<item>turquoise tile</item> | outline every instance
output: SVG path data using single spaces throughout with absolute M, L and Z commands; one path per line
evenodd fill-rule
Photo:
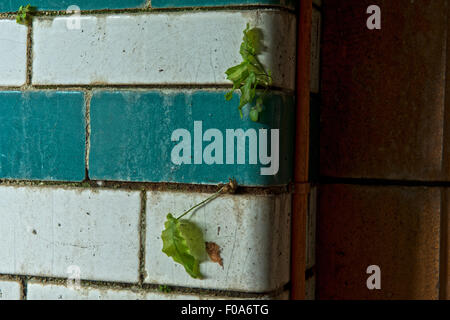
M 31 92 L 5 91 L 0 93 L 0 178 L 38 180 L 79 181 L 84 180 L 85 136 L 85 116 L 84 97 L 81 92 L 53 92 L 47 91 Z
M 76 5 L 82 10 L 107 9 L 113 9 L 136 8 L 143 7 L 147 1 L 143 0 L 79 0 L 75 1 L 71 0 L 37 0 L 33 1 L 13 0 L 7 1 L 0 1 L 0 12 L 13 12 L 17 11 L 20 6 L 30 4 L 36 7 L 40 10 L 65 10 L 72 5 Z
M 295 7 L 296 0 L 152 0 L 151 4 L 153 8 L 179 7 L 184 7 L 207 6 L 215 6 L 238 5 L 281 5 L 289 7 Z
M 231 177 L 236 178 L 239 184 L 253 186 L 282 185 L 289 183 L 292 177 L 293 144 L 294 130 L 294 97 L 280 94 L 271 94 L 266 100 L 266 108 L 259 124 L 248 120 L 248 109 L 244 109 L 244 119 L 240 118 L 237 108 L 239 99 L 236 94 L 229 103 L 224 99 L 225 91 L 193 91 L 189 92 L 152 90 L 148 91 L 95 91 L 91 101 L 91 141 L 89 173 L 91 179 L 101 180 L 166 182 L 213 184 L 225 182 Z M 258 143 L 254 144 L 257 156 L 256 163 L 250 164 L 249 153 L 249 143 L 246 144 L 244 164 L 232 164 L 226 158 L 227 151 L 226 136 L 226 129 L 241 129 L 245 131 L 252 129 L 259 141 L 259 129 L 279 129 L 279 171 L 274 175 L 261 175 L 261 169 L 270 166 L 261 164 Z M 185 129 L 191 140 L 186 146 L 191 147 L 191 152 L 185 149 L 186 157 L 191 163 L 178 164 L 171 156 L 174 149 L 182 140 L 186 142 L 188 138 L 172 141 L 172 133 L 178 129 Z M 202 135 L 209 129 L 217 129 L 216 138 L 223 141 L 223 146 L 210 153 L 223 163 L 206 164 L 203 155 L 209 154 L 205 151 L 212 140 L 201 142 Z M 229 155 L 238 155 L 238 142 L 234 146 L 228 145 Z M 194 131 L 194 122 L 201 123 L 202 130 Z M 195 164 L 196 152 L 200 163 Z M 243 154 L 242 145 L 239 154 Z M 268 148 L 270 154 L 271 144 Z

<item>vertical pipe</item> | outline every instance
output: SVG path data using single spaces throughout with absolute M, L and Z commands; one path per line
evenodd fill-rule
M 309 183 L 308 185 L 309 170 L 308 166 L 309 160 L 309 132 L 310 110 L 310 62 L 311 40 L 312 0 L 300 0 L 298 20 L 297 47 L 297 99 L 296 122 L 294 177 L 294 190 L 292 202 L 292 229 L 291 262 L 291 299 L 296 300 L 303 300 L 305 297 L 305 276 L 306 254 L 306 211 L 308 208 L 308 203 Z
M 441 191 L 442 203 L 441 207 L 440 244 L 440 257 L 439 280 L 439 300 L 450 300 L 450 296 L 449 292 L 450 288 L 450 272 L 449 267 L 450 263 L 449 248 L 450 237 L 449 232 L 449 219 L 450 211 L 448 208 L 449 203 L 448 198 L 448 188 L 442 188 Z
M 439 279 L 439 300 L 450 300 L 450 226 L 449 222 L 450 218 L 449 201 L 449 193 L 448 188 L 442 188 L 441 193 L 442 202 L 441 209 L 440 240 L 440 256 Z M 445 45 L 446 49 L 445 58 L 445 74 L 444 79 L 446 79 L 445 83 L 444 102 L 443 141 L 442 158 L 442 168 L 443 176 L 450 176 L 450 148 L 448 142 L 450 139 L 450 107 L 449 103 L 450 91 L 450 83 L 447 79 L 449 74 L 450 67 L 449 58 L 449 52 L 450 38 L 449 25 L 450 7 L 448 3 L 446 3 L 447 7 L 446 14 L 446 34 L 444 35 L 446 40 Z

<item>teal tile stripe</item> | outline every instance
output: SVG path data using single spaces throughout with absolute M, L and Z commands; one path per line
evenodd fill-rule
M 37 0 L 33 1 L 13 0 L 9 0 L 5 1 L 0 1 L 0 12 L 16 12 L 21 5 L 27 5 L 28 3 L 38 8 L 38 10 L 65 10 L 72 5 L 76 5 L 82 10 L 118 9 L 135 8 L 142 8 L 146 5 L 146 0 L 75 0 Z M 152 7 L 155 8 L 180 7 L 203 6 L 245 5 L 249 5 L 253 4 L 258 5 L 281 5 L 291 7 L 295 6 L 295 0 L 152 0 Z
M 91 112 L 91 141 L 89 171 L 90 178 L 97 180 L 167 182 L 210 184 L 227 182 L 230 177 L 235 177 L 240 185 L 256 186 L 283 185 L 289 183 L 292 177 L 293 143 L 294 137 L 294 97 L 281 94 L 271 94 L 266 100 L 264 112 L 260 124 L 248 120 L 248 110 L 244 109 L 244 119 L 240 118 L 237 108 L 239 99 L 236 94 L 230 103 L 225 100 L 223 91 L 193 91 L 189 92 L 152 90 L 148 91 L 95 91 L 91 100 L 90 108 Z M 174 164 L 171 159 L 171 152 L 178 143 L 171 140 L 172 132 L 177 129 L 185 129 L 190 132 L 192 149 L 190 160 L 194 162 L 194 140 L 202 134 L 194 134 L 194 121 L 202 121 L 203 133 L 210 128 L 218 129 L 223 136 L 223 161 L 226 163 L 226 129 L 256 129 L 280 129 L 279 149 L 279 172 L 275 175 L 261 175 L 261 168 L 270 165 L 262 165 L 259 157 L 256 164 L 250 164 L 247 143 L 245 164 L 202 164 Z M 213 140 L 201 143 L 204 150 Z M 237 154 L 238 143 L 235 143 L 233 152 Z
M 208 6 L 215 6 L 238 5 L 281 5 L 289 7 L 295 7 L 296 0 L 152 0 L 152 7 L 155 8 L 178 7 L 185 7 Z
M 36 7 L 40 10 L 65 10 L 72 5 L 77 5 L 82 10 L 109 9 L 116 9 L 135 8 L 144 7 L 146 0 L 59 0 L 29 0 L 25 1 L 21 0 L 9 0 L 5 1 L 0 1 L 0 12 L 16 12 L 20 6 L 30 4 Z
M 0 93 L 0 178 L 38 180 L 79 181 L 84 180 L 85 170 L 85 116 L 84 97 L 81 92 L 54 92 L 47 91 L 31 92 L 5 91 Z

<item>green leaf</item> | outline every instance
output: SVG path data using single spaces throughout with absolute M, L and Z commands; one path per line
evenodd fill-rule
M 234 90 L 230 90 L 232 91 L 227 92 L 225 96 L 226 100 L 229 101 L 232 99 Z
M 252 43 L 249 40 L 248 36 L 247 35 L 250 28 L 248 23 L 246 27 L 246 28 L 243 32 L 244 35 L 242 45 L 241 43 L 240 49 L 240 53 L 244 60 L 246 60 L 247 56 L 252 55 L 254 55 L 256 52 L 255 48 L 254 48 Z
M 247 78 L 249 74 L 248 62 L 242 62 L 242 63 L 236 66 L 230 68 L 225 72 L 227 75 L 227 79 L 235 83 L 240 83 L 245 80 L 246 76 Z
M 256 100 L 256 109 L 258 112 L 262 112 L 262 109 L 263 101 L 262 97 L 258 97 Z
M 254 50 L 255 54 L 259 53 L 260 50 L 262 45 L 261 44 L 261 38 L 260 31 L 255 28 L 251 28 L 253 29 L 248 29 L 246 33 L 244 33 L 245 42 L 246 42 L 248 46 L 252 48 Z
M 172 289 L 166 285 L 159 285 L 158 290 L 159 291 L 164 293 L 168 293 L 172 292 Z
M 247 78 L 244 85 L 241 88 L 241 93 L 242 93 L 240 102 L 239 107 L 240 108 L 251 102 L 255 98 L 256 92 L 256 85 L 257 87 L 256 77 L 254 73 L 251 73 Z
M 165 230 L 163 230 L 161 236 L 163 243 L 163 247 L 162 251 L 176 262 L 181 264 L 189 275 L 194 278 L 202 278 L 200 271 L 199 264 L 204 259 L 206 250 L 202 232 L 195 224 L 187 220 L 178 219 L 174 218 L 172 214 L 168 213 L 165 225 Z
M 255 122 L 257 122 L 259 118 L 259 111 L 256 109 L 252 109 L 250 112 L 250 119 Z
M 205 242 L 203 238 L 203 233 L 201 229 L 191 221 L 183 219 L 178 220 L 179 226 L 180 231 L 183 238 L 184 238 L 192 256 L 200 262 L 206 260 L 206 251 Z
M 28 3 L 25 7 L 21 6 L 19 7 L 18 12 L 16 18 L 16 22 L 20 24 L 26 25 L 30 25 L 32 21 L 32 16 L 35 11 L 36 11 L 36 7 L 34 7 L 29 4 Z
M 262 37 L 259 30 L 255 28 L 250 29 L 250 25 L 248 24 L 243 32 L 244 34 L 243 41 L 240 47 L 240 53 L 243 59 L 243 61 L 239 64 L 230 68 L 226 71 L 227 79 L 233 82 L 233 89 L 225 95 L 225 99 L 228 101 L 232 99 L 232 95 L 235 90 L 241 90 L 241 97 L 238 107 L 241 118 L 243 118 L 242 109 L 245 105 L 254 103 L 256 96 L 256 90 L 258 86 L 262 86 L 267 90 L 272 83 L 272 79 L 270 73 L 267 73 L 264 67 L 260 62 L 257 57 L 261 47 L 261 39 Z M 256 101 L 256 109 L 258 112 L 258 117 L 259 119 L 259 114 L 262 110 L 262 98 Z M 253 119 L 256 119 L 256 114 L 253 112 Z

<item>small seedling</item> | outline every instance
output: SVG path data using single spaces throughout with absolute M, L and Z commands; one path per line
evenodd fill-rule
M 172 292 L 172 289 L 166 285 L 159 285 L 158 290 L 160 292 L 164 293 L 168 293 Z
M 34 7 L 29 4 L 24 7 L 25 6 L 20 6 L 16 17 L 16 21 L 19 25 L 20 24 L 28 26 L 30 25 L 32 20 L 32 16 L 36 11 L 36 7 Z
M 243 59 L 243 63 L 230 68 L 226 71 L 227 79 L 233 82 L 233 89 L 227 93 L 225 97 L 227 101 L 232 100 L 234 90 L 241 90 L 241 96 L 239 106 L 238 106 L 241 118 L 243 118 L 242 108 L 248 104 L 253 104 L 250 111 L 250 119 L 255 122 L 259 120 L 259 116 L 263 109 L 263 101 L 269 87 L 272 83 L 271 71 L 267 72 L 257 57 L 260 52 L 262 47 L 260 34 L 257 28 L 250 29 L 249 23 L 243 33 L 244 33 L 243 41 L 240 48 L 240 53 Z M 257 87 L 263 87 L 265 91 L 257 96 L 256 91 Z
M 184 267 L 186 271 L 192 278 L 201 279 L 200 267 L 200 263 L 206 259 L 207 255 L 205 243 L 203 236 L 203 231 L 194 223 L 188 220 L 182 218 L 195 209 L 211 201 L 226 192 L 231 193 L 235 191 L 237 187 L 236 181 L 230 179 L 229 183 L 223 186 L 215 193 L 203 201 L 197 204 L 176 218 L 169 212 L 165 224 L 165 228 L 162 232 L 161 237 L 163 244 L 162 252 Z

